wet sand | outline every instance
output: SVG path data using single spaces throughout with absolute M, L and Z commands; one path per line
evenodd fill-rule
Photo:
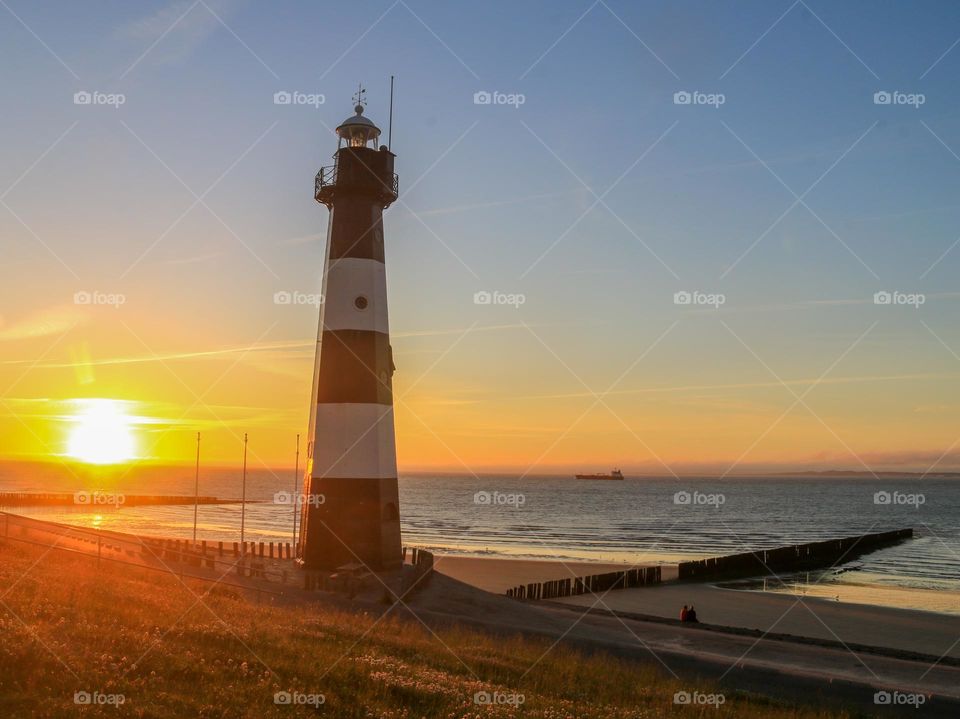
M 462 582 L 493 593 L 502 594 L 509 588 L 522 584 L 628 569 L 629 565 L 622 563 L 570 562 L 487 557 L 481 558 L 446 555 L 435 555 L 435 569 Z
M 713 625 L 792 635 L 836 642 L 880 647 L 935 656 L 945 655 L 960 658 L 960 616 L 917 610 L 847 603 L 816 597 L 721 588 L 708 584 L 666 582 L 660 586 L 611 591 L 603 595 L 581 595 L 552 601 L 573 606 L 591 607 L 667 619 L 676 619 L 683 604 L 695 604 L 701 622 Z M 517 584 L 624 569 L 629 565 L 443 556 L 436 559 L 437 571 L 476 587 L 498 594 Z M 666 579 L 670 577 L 669 567 L 664 567 Z

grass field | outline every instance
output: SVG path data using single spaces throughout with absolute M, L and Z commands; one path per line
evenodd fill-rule
M 257 606 L 229 589 L 195 581 L 181 582 L 176 576 L 105 563 L 98 569 L 96 560 L 11 542 L 0 546 L 0 716 L 175 717 L 485 717 L 604 718 L 687 716 L 794 717 L 838 716 L 784 707 L 726 691 L 722 705 L 676 705 L 675 692 L 717 693 L 718 689 L 666 680 L 653 664 L 639 665 L 599 655 L 588 656 L 544 641 L 490 636 L 467 629 L 442 630 L 435 635 L 416 621 L 322 608 Z

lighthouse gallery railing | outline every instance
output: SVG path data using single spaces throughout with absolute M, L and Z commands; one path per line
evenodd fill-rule
M 322 167 L 315 177 L 315 197 L 319 198 L 323 189 L 336 186 L 337 182 L 337 165 Z M 394 172 L 392 179 L 392 187 L 390 188 L 395 196 L 399 195 L 399 176 Z

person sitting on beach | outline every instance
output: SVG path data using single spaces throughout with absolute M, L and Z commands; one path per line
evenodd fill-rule
M 695 608 L 691 605 L 687 611 L 686 622 L 698 622 L 697 616 Z
M 684 622 L 688 621 L 689 611 L 687 605 L 683 605 L 682 609 L 680 613 L 680 622 Z

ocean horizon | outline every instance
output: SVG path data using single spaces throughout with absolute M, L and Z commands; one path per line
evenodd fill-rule
M 735 586 L 844 598 L 867 603 L 960 613 L 960 483 L 948 478 L 850 478 L 797 476 L 701 477 L 647 477 L 614 482 L 578 481 L 571 475 L 544 476 L 401 473 L 399 480 L 403 542 L 444 554 L 482 557 L 645 564 L 667 563 L 909 527 L 914 528 L 915 538 L 821 572 L 770 578 L 765 582 Z M 88 477 L 72 476 L 63 466 L 7 464 L 0 465 L 0 491 L 68 492 L 97 489 L 122 495 L 129 494 L 193 495 L 193 468 L 150 466 L 119 473 L 103 472 L 100 485 Z M 193 531 L 193 505 L 124 507 L 120 506 L 14 507 L 7 510 L 37 518 L 140 535 L 191 538 Z M 260 541 L 292 541 L 295 517 L 291 495 L 300 488 L 292 472 L 248 470 L 245 538 Z M 211 541 L 238 541 L 241 509 L 238 504 L 199 505 L 196 536 Z M 201 469 L 200 494 L 227 500 L 240 498 L 242 475 L 237 469 Z

